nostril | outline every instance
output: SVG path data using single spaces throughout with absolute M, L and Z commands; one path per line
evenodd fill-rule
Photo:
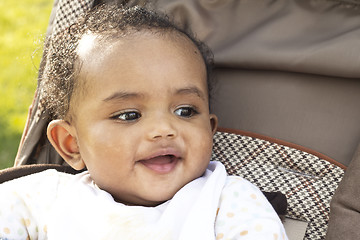
M 177 131 L 171 124 L 167 124 L 163 123 L 161 124 L 157 124 L 157 125 L 152 127 L 147 134 L 149 138 L 153 140 L 157 140 L 163 138 L 171 139 L 172 138 L 176 137 L 177 133 Z

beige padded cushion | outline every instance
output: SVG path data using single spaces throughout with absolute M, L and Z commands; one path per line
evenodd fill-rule
M 357 49 L 360 30 L 359 6 L 340 3 L 345 1 L 313 0 L 267 0 L 255 1 L 233 0 L 157 0 L 155 5 L 171 15 L 184 26 L 191 28 L 199 38 L 207 42 L 214 52 L 218 66 L 275 70 L 310 73 L 323 75 L 360 78 L 360 58 Z

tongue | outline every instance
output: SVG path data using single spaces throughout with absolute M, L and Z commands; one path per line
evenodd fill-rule
M 170 156 L 160 156 L 158 157 L 157 157 L 146 160 L 141 161 L 145 166 L 155 171 L 160 172 L 167 172 L 171 170 L 173 166 L 174 161 L 172 157 Z

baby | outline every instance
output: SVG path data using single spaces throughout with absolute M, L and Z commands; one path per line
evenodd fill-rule
M 217 117 L 210 113 L 209 103 L 211 86 L 211 52 L 191 35 L 174 25 L 166 16 L 141 7 L 124 8 L 113 5 L 102 5 L 93 9 L 65 32 L 49 40 L 45 70 L 41 82 L 42 96 L 54 120 L 50 122 L 47 133 L 49 141 L 68 164 L 78 170 L 87 169 L 80 174 L 72 175 L 49 170 L 5 183 L 0 186 L 0 239 L 172 239 L 194 240 L 229 239 L 287 239 L 282 223 L 269 203 L 257 188 L 243 178 L 227 176 L 224 166 L 219 162 L 210 160 L 212 152 L 212 139 L 217 127 Z

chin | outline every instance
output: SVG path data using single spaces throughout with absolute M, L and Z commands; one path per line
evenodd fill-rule
M 143 202 L 144 204 L 141 205 L 146 206 L 153 207 L 159 205 L 173 198 L 173 197 L 179 189 L 176 189 L 176 191 L 170 191 L 172 192 L 166 191 L 167 192 L 160 191 L 162 192 L 156 191 L 152 191 L 150 194 L 152 195 L 145 197 L 144 195 Z
M 117 202 L 130 206 L 137 206 L 154 207 L 159 205 L 169 200 L 173 197 L 174 194 L 168 194 L 170 193 L 164 194 L 157 194 L 153 192 L 152 191 L 151 196 L 138 196 L 131 199 L 126 199 L 116 198 L 113 196 L 116 202 Z
M 158 194 L 156 197 L 148 199 L 149 200 L 145 200 L 145 202 L 146 202 L 144 206 L 147 206 L 152 207 L 157 206 L 171 199 L 174 195 L 175 194 L 168 195 L 170 194 L 163 196 L 160 197 Z

